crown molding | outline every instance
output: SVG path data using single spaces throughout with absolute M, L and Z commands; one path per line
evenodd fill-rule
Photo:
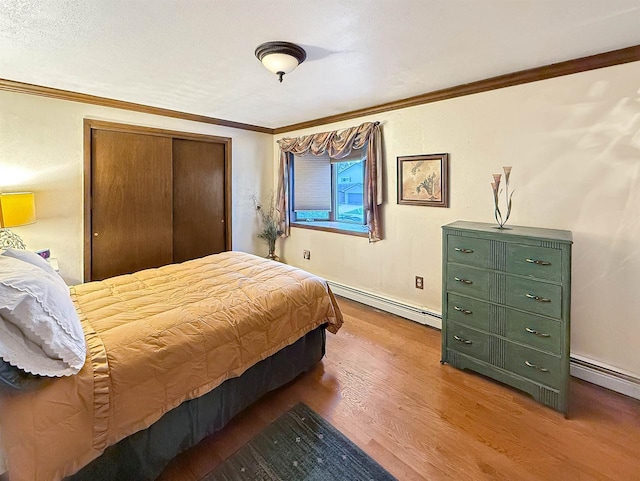
M 216 125 L 233 128 L 270 134 L 274 133 L 272 128 L 253 125 L 205 116 L 129 102 L 47 87 L 4 79 L 0 79 L 0 90 L 15 92 L 95 105 L 145 113 Z
M 423 94 L 383 104 L 276 128 L 264 127 L 151 106 L 41 86 L 4 79 L 0 79 L 0 90 L 9 91 L 115 108 L 152 114 L 275 135 L 298 130 L 420 105 L 542 80 L 633 62 L 640 61 L 640 44 L 625 48 L 507 74 Z
M 640 61 L 640 44 L 630 47 L 544 66 L 533 68 L 456 86 L 370 107 L 281 127 L 274 129 L 274 134 L 278 134 L 332 123 L 420 105 L 488 91 L 592 70 L 633 62 Z

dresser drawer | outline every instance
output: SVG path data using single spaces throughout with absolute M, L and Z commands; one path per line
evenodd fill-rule
M 520 275 L 547 280 L 558 283 L 562 282 L 561 273 L 562 254 L 560 250 L 552 248 L 512 244 L 507 246 L 507 259 L 506 268 L 508 272 Z
M 563 343 L 562 335 L 563 331 L 563 326 L 561 322 L 510 309 L 507 310 L 506 333 L 506 337 L 538 349 L 546 351 L 559 355 L 562 353 Z
M 561 357 L 556 356 L 538 351 L 524 346 L 509 342 L 507 344 L 506 365 L 510 371 L 537 382 L 555 388 L 560 388 L 563 375 L 561 368 Z
M 447 326 L 447 344 L 448 348 L 482 361 L 488 362 L 489 358 L 489 335 L 451 322 Z
M 484 270 L 474 268 L 455 264 L 449 264 L 447 268 L 447 278 L 446 287 L 447 291 L 459 293 L 465 295 L 483 298 L 487 298 L 489 290 L 489 272 Z
M 447 315 L 448 319 L 476 328 L 487 331 L 489 330 L 489 304 L 476 300 L 451 293 L 447 293 Z
M 479 267 L 488 267 L 490 255 L 490 241 L 485 239 L 481 239 L 459 236 L 449 236 L 447 244 L 448 261 Z
M 520 308 L 529 312 L 560 319 L 562 312 L 562 286 L 508 276 L 506 284 L 506 304 L 510 306 Z

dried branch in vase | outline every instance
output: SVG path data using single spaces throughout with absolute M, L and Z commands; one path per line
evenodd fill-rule
M 282 236 L 283 232 L 280 228 L 280 212 L 275 206 L 275 201 L 274 196 L 272 193 L 266 209 L 254 194 L 253 198 L 254 204 L 262 225 L 262 230 L 258 233 L 258 237 L 266 241 L 268 245 L 269 251 L 267 258 L 274 260 L 279 260 L 279 257 L 275 253 L 275 248 L 276 240 Z

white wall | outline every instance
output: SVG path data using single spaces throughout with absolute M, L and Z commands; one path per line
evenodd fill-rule
M 337 282 L 433 311 L 441 310 L 441 225 L 459 219 L 492 222 L 493 207 L 490 187 L 491 175 L 505 165 L 513 165 L 514 207 L 511 223 L 572 230 L 574 235 L 572 353 L 640 377 L 640 355 L 635 345 L 640 337 L 640 253 L 640 62 L 474 95 L 280 135 L 275 138 L 343 128 L 366 121 L 382 121 L 385 170 L 384 240 L 372 245 L 364 238 L 293 228 L 291 238 L 279 242 L 278 249 L 286 261 Z M 33 190 L 36 194 L 38 223 L 14 229 L 34 249 L 48 246 L 59 260 L 62 275 L 70 282 L 80 282 L 83 270 L 83 118 L 87 118 L 233 137 L 233 248 L 266 255 L 266 247 L 256 238 L 257 222 L 250 195 L 267 195 L 272 188 L 277 149 L 270 135 L 151 115 L 3 91 L 0 95 L 0 191 Z M 396 156 L 442 152 L 450 153 L 450 209 L 396 205 Z M 425 277 L 425 291 L 413 288 L 415 274 Z M 311 261 L 302 260 L 302 249 L 312 250 Z
M 261 253 L 266 250 L 256 237 L 257 221 L 251 196 L 268 194 L 272 187 L 273 171 L 271 152 L 273 136 L 269 135 L 190 121 L 16 93 L 0 91 L 0 192 L 31 191 L 35 192 L 37 223 L 12 229 L 24 239 L 30 249 L 49 247 L 59 262 L 61 274 L 69 283 L 81 282 L 83 275 L 83 119 L 87 118 L 228 137 L 232 137 L 232 244 L 234 249 Z
M 574 232 L 571 352 L 640 377 L 640 354 L 637 347 L 640 336 L 640 122 L 640 62 L 628 64 L 493 91 L 278 135 L 276 139 L 348 127 L 366 121 L 381 120 L 385 163 L 385 203 L 383 207 L 384 240 L 371 245 L 363 238 L 292 227 L 292 235 L 278 245 L 285 261 L 339 283 L 433 311 L 441 312 L 441 225 L 460 219 L 493 223 L 492 175 L 508 165 L 513 166 L 511 184 L 515 189 L 510 224 L 565 229 Z M 398 156 L 445 152 L 450 153 L 450 208 L 396 205 L 396 160 Z M 414 276 L 424 276 L 425 290 L 414 288 Z M 311 261 L 302 260 L 302 249 L 311 250 Z M 279 154 L 274 144 L 275 163 Z

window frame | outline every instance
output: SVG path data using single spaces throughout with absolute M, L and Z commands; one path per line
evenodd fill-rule
M 369 230 L 365 211 L 362 224 L 351 222 L 342 222 L 335 219 L 337 204 L 337 167 L 338 163 L 331 163 L 331 207 L 328 220 L 311 220 L 297 219 L 297 214 L 294 210 L 295 196 L 295 154 L 289 153 L 290 157 L 289 168 L 289 212 L 290 226 L 293 227 L 310 229 L 364 237 L 368 237 Z M 363 165 L 363 190 L 367 172 L 367 166 L 366 159 L 362 159 Z M 363 211 L 364 209 L 364 192 L 363 194 Z

